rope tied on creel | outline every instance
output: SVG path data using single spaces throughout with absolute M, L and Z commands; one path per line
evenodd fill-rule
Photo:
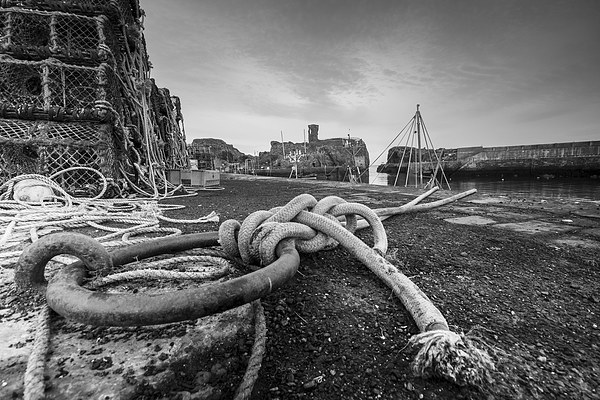
M 481 388 L 493 383 L 492 373 L 495 369 L 493 361 L 486 351 L 479 349 L 466 337 L 450 331 L 448 324 L 441 313 L 430 300 L 412 281 L 385 258 L 388 245 L 386 233 L 380 219 L 374 211 L 361 204 L 347 202 L 339 197 L 331 196 L 318 201 L 311 194 L 301 194 L 284 206 L 252 213 L 241 224 L 235 220 L 226 220 L 219 228 L 219 241 L 225 251 L 249 264 L 258 262 L 262 265 L 268 265 L 275 260 L 275 246 L 285 238 L 294 240 L 297 250 L 302 253 L 311 253 L 341 245 L 380 278 L 398 297 L 413 317 L 421 333 L 412 337 L 406 347 L 418 351 L 411 366 L 416 375 L 425 377 L 437 376 L 461 385 L 470 385 Z M 374 244 L 372 248 L 354 235 L 357 224 L 357 216 L 364 218 L 373 230 Z

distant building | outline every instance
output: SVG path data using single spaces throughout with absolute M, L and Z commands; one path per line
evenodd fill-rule
M 319 125 L 311 123 L 308 127 L 308 142 L 299 143 L 271 141 L 271 151 L 259 153 L 259 162 L 262 167 L 277 168 L 289 168 L 296 163 L 303 168 L 317 167 L 357 167 L 365 170 L 369 165 L 369 154 L 365 143 L 361 138 L 355 137 L 319 139 Z

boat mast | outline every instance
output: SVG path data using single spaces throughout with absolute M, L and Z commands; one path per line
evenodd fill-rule
M 421 120 L 419 108 L 420 106 L 421 105 L 417 104 L 416 117 L 417 129 L 418 151 L 418 164 L 419 168 L 418 172 L 419 176 L 419 186 L 422 187 L 423 185 L 423 176 L 422 161 L 421 138 L 420 127 L 421 129 Z
M 302 132 L 303 137 L 304 141 L 304 155 L 306 155 L 306 129 L 303 129 Z

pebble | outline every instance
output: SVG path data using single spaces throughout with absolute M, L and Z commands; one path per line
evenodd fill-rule
M 221 378 L 227 375 L 227 370 L 225 368 L 221 368 L 217 370 L 216 369 L 216 373 L 215 371 L 214 374 L 217 378 Z
M 92 359 L 90 368 L 93 370 L 104 370 L 108 368 L 112 367 L 113 363 L 112 362 L 112 358 L 108 356 L 100 359 Z
M 216 371 L 224 367 L 219 363 L 215 363 L 211 368 L 211 371 L 210 372 L 214 374 Z
M 316 388 L 317 384 L 317 382 L 313 380 L 311 380 L 303 385 L 303 389 L 308 390 L 312 390 Z
M 227 358 L 224 363 L 224 367 L 227 369 L 236 369 L 238 366 L 240 361 L 239 358 L 238 358 L 234 356 L 231 356 Z
M 178 393 L 178 398 L 182 400 L 191 400 L 192 397 L 190 392 L 184 391 Z
M 196 384 L 201 385 L 207 384 L 211 379 L 212 377 L 211 373 L 207 371 L 201 371 L 196 374 L 195 380 Z
M 286 380 L 288 383 L 292 383 L 296 381 L 295 380 L 294 376 L 292 372 L 289 372 L 286 376 Z
M 318 348 L 309 343 L 308 342 L 306 349 L 306 351 L 318 351 Z

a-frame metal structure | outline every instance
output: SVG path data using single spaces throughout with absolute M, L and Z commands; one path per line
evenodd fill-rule
M 430 188 L 436 186 L 450 190 L 450 186 L 447 178 L 443 170 L 441 158 L 443 153 L 436 152 L 426 127 L 419 109 L 420 105 L 417 104 L 416 113 L 396 137 L 401 136 L 399 143 L 405 140 L 396 175 L 393 186 L 397 186 L 401 171 L 406 172 L 406 176 L 404 180 L 404 187 L 409 186 L 409 178 L 414 177 L 414 186 L 421 188 Z

